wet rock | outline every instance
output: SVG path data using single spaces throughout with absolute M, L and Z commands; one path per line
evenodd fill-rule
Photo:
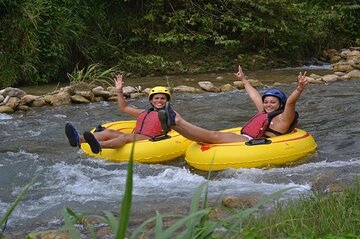
M 236 87 L 238 89 L 244 89 L 244 85 L 242 81 L 234 81 L 233 83 L 234 87 Z
M 200 89 L 198 89 L 194 87 L 183 85 L 178 85 L 180 86 L 173 87 L 172 90 L 173 92 L 190 93 L 198 93 L 203 91 Z
M 21 104 L 21 100 L 19 98 L 15 97 L 10 97 L 6 105 L 7 106 L 13 109 L 13 110 L 17 110 L 18 108 Z
M 79 103 L 77 104 L 84 103 L 90 103 L 90 100 L 89 100 L 85 97 L 81 95 L 75 95 L 71 96 L 71 101 L 74 103 Z
M 41 107 L 45 105 L 46 105 L 45 99 L 42 97 L 37 97 L 31 104 L 32 107 Z
M 102 88 L 104 87 L 97 87 L 92 90 L 93 93 L 95 98 L 97 97 L 101 97 L 105 99 L 108 99 L 110 96 L 110 92 L 108 91 L 106 91 Z
M 338 76 L 334 74 L 331 74 L 323 76 L 317 80 L 323 81 L 327 83 L 330 82 L 334 82 L 338 80 L 339 80 L 339 76 Z
M 275 82 L 271 85 L 276 86 L 281 86 L 283 84 L 279 82 Z
M 84 216 L 84 217 L 82 221 L 83 224 L 102 224 L 107 222 L 105 218 L 103 216 L 95 215 L 88 215 Z
M 100 228 L 96 233 L 97 238 L 111 239 L 115 238 L 115 236 L 113 232 L 111 227 L 107 226 L 107 227 Z
M 260 196 L 253 195 L 251 196 L 240 196 L 242 197 L 234 196 L 224 196 L 222 200 L 222 204 L 226 207 L 233 208 L 249 208 L 253 207 L 259 202 L 261 198 Z
M 40 96 L 31 95 L 29 94 L 27 95 L 23 95 L 25 96 L 21 97 L 21 104 L 24 105 L 31 105 L 34 100 Z
M 216 77 L 216 80 L 224 80 L 224 77 L 220 76 Z
M 0 113 L 12 113 L 15 111 L 13 109 L 7 106 L 2 105 L 1 107 L 0 105 Z
M 57 94 L 53 95 L 49 95 L 46 97 L 44 97 L 45 101 L 50 103 L 50 104 L 54 106 L 69 105 L 71 102 L 71 97 L 68 91 L 62 91 Z
M 18 109 L 22 111 L 26 111 L 30 110 L 30 107 L 25 105 L 20 105 Z
M 352 71 L 348 73 L 341 77 L 341 79 L 360 79 L 360 70 L 352 70 Z
M 260 87 L 264 85 L 258 80 L 252 79 L 250 79 L 248 80 L 253 87 Z
M 227 92 L 236 90 L 238 89 L 234 86 L 230 84 L 225 84 L 224 86 L 223 84 L 220 88 L 220 91 L 223 92 Z
M 135 98 L 139 98 L 144 96 L 144 93 L 141 93 L 135 92 L 130 94 L 130 98 L 135 99 Z
M 10 87 L 8 87 L 0 91 L 0 94 L 4 96 L 5 97 L 7 96 L 20 98 L 24 96 L 26 94 L 23 90 L 16 88 Z
M 90 90 L 86 90 L 88 91 L 75 91 L 75 93 L 73 94 L 84 97 L 85 98 L 89 101 L 93 101 L 94 99 L 94 93 Z
M 218 92 L 220 91 L 212 82 L 208 81 L 200 81 L 202 82 L 198 82 L 198 84 L 202 90 L 203 89 L 204 91 L 211 92 Z
M 70 239 L 72 238 L 69 233 L 65 230 L 46 230 L 48 231 L 31 232 L 27 237 L 27 238 L 38 239 Z
M 254 87 L 259 87 L 264 85 L 258 80 L 250 79 L 249 80 L 248 78 L 249 83 Z M 244 85 L 242 81 L 235 81 L 234 80 L 233 85 L 239 89 L 244 89 Z
M 230 215 L 230 213 L 228 209 L 220 208 L 214 208 L 210 211 L 209 218 L 211 220 L 222 220 L 226 218 Z

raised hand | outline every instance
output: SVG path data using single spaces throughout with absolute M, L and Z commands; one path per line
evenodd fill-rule
M 118 73 L 114 79 L 115 87 L 118 92 L 122 92 L 123 86 L 123 76 L 119 74 Z
M 242 69 L 240 65 L 238 67 L 238 72 L 236 73 L 235 74 L 236 77 L 241 80 L 245 79 L 245 74 L 244 74 Z
M 308 83 L 308 81 L 306 77 L 307 72 L 305 71 L 302 75 L 302 72 L 299 72 L 298 78 L 299 86 L 301 86 L 303 89 Z

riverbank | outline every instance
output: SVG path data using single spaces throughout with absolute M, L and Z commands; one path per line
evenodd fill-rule
M 18 88 L 9 87 L 0 91 L 0 113 L 13 113 L 17 111 L 26 111 L 33 107 L 52 106 L 58 106 L 72 104 L 84 104 L 92 102 L 107 101 L 117 101 L 117 93 L 114 87 L 110 86 L 105 86 L 102 81 L 100 85 L 93 80 L 90 82 L 80 77 L 70 83 L 70 85 L 58 88 L 50 92 L 39 95 L 29 94 Z M 178 80 L 171 81 L 166 77 L 144 80 L 137 81 L 129 79 L 130 83 L 132 80 L 132 86 L 128 85 L 124 87 L 124 96 L 130 98 L 144 97 L 157 80 L 162 85 L 168 85 L 173 92 L 191 93 L 212 92 L 226 92 L 244 88 L 242 82 L 234 80 L 234 75 L 230 73 L 216 76 L 211 80 L 195 80 L 189 76 L 182 76 L 177 78 Z M 326 55 L 330 62 L 336 62 L 329 66 L 330 74 L 322 75 L 310 74 L 307 78 L 310 84 L 327 84 L 332 82 L 356 79 L 360 79 L 360 52 L 358 48 L 344 49 L 340 53 L 334 50 L 328 51 Z M 263 86 L 263 83 L 256 79 L 249 79 L 250 83 L 255 87 Z M 293 83 L 291 82 L 272 82 L 274 86 L 284 83 Z

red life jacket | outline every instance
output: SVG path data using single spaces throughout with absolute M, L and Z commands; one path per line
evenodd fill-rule
M 283 112 L 283 109 L 268 113 L 264 111 L 258 113 L 249 120 L 241 130 L 241 134 L 245 134 L 248 135 L 253 138 L 259 138 L 263 137 L 265 132 L 268 131 L 273 133 L 276 135 L 283 135 L 283 133 L 278 132 L 269 128 L 270 123 L 273 118 Z M 296 111 L 295 116 L 295 117 L 288 130 L 286 133 L 290 133 L 297 125 L 298 119 L 298 114 Z
M 153 109 L 148 109 L 150 110 L 143 111 L 137 118 L 136 126 L 134 130 L 135 134 L 141 134 L 149 137 L 152 138 L 163 134 L 163 133 L 160 121 L 158 117 L 158 112 Z

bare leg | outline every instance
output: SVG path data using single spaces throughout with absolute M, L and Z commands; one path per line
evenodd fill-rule
M 92 133 L 94 136 L 98 141 L 102 141 L 118 137 L 120 134 L 124 134 L 123 133 L 118 131 L 109 129 L 105 129 L 104 131 L 96 132 Z M 81 134 L 80 137 L 80 141 L 81 143 L 85 143 L 86 142 L 83 136 Z
M 105 129 L 104 131 L 98 132 L 94 132 L 93 135 L 99 143 L 102 149 L 103 148 L 119 148 L 124 145 L 124 144 L 129 143 L 134 141 L 134 135 L 132 134 L 123 133 L 118 131 L 109 129 Z M 149 137 L 143 135 L 137 134 L 135 136 L 135 141 L 143 140 L 145 139 L 149 139 Z M 80 137 L 81 142 L 86 142 L 83 136 Z
M 171 127 L 173 128 L 173 129 L 185 137 L 193 141 L 208 143 L 222 143 L 241 142 L 248 141 L 248 138 L 247 138 L 243 136 L 228 132 L 211 131 L 197 126 L 190 123 L 185 120 L 176 112 L 176 116 L 175 121 L 176 125 Z
M 131 143 L 130 142 L 148 139 L 150 138 L 144 135 L 136 134 L 134 139 L 134 134 L 126 134 L 118 132 L 118 133 L 117 137 L 112 138 L 104 140 L 99 140 L 100 145 L 101 143 L 102 148 L 119 148 L 127 143 Z

